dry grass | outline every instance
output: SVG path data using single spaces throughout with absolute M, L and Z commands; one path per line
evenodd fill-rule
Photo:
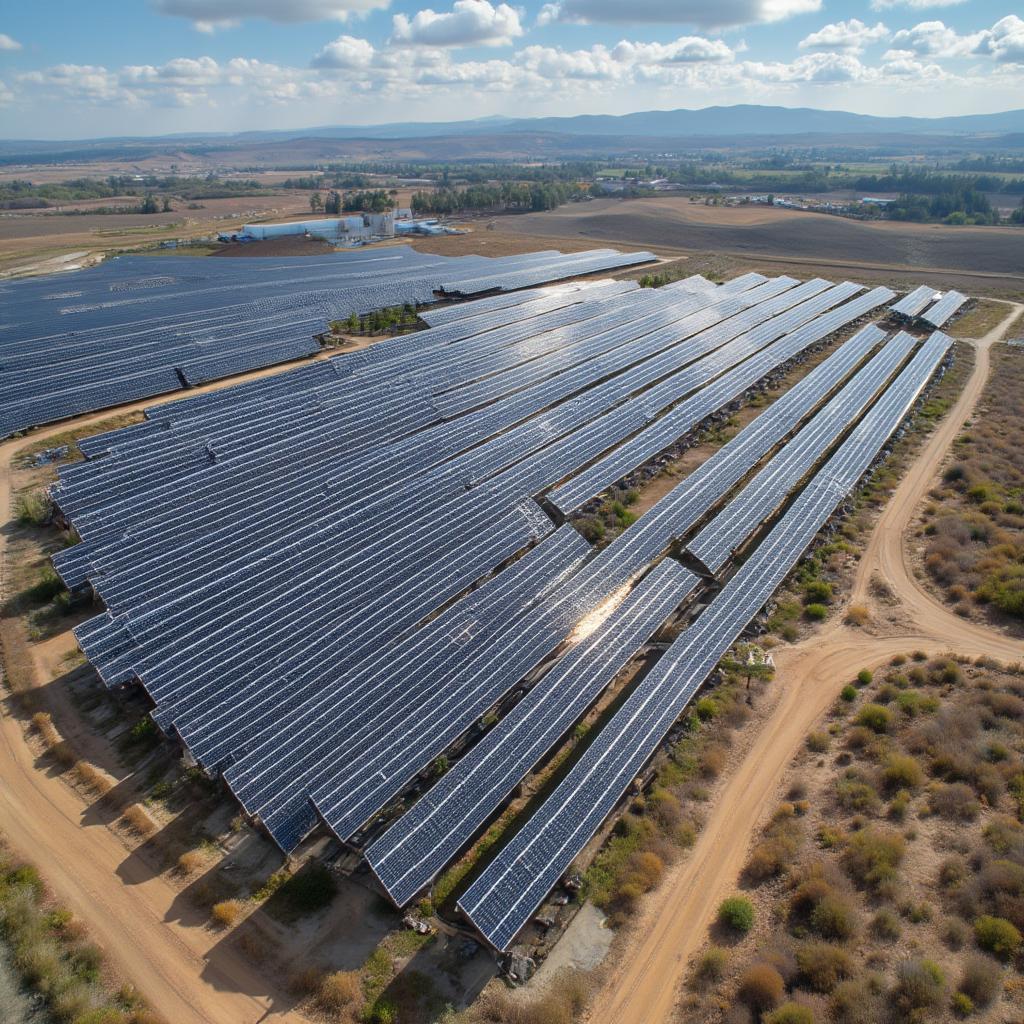
M 211 916 L 214 923 L 221 928 L 230 928 L 237 924 L 245 914 L 245 905 L 242 901 L 235 899 L 229 899 L 215 903 L 211 909 Z
M 141 838 L 147 838 L 156 832 L 157 826 L 145 808 L 140 803 L 134 803 L 125 808 L 120 819 L 121 823 L 129 830 Z
M 790 801 L 781 805 L 754 846 L 746 874 L 747 894 L 754 906 L 753 930 L 724 957 L 714 946 L 696 959 L 690 989 L 683 995 L 677 1018 L 680 1024 L 773 1021 L 772 1010 L 791 1000 L 814 1011 L 811 1020 L 839 1024 L 950 1022 L 961 1017 L 994 1022 L 1024 1019 L 1024 669 L 941 659 L 930 661 L 900 656 L 855 690 L 852 701 L 838 701 L 817 736 L 830 739 L 800 753 L 786 778 Z
M 101 796 L 106 795 L 114 786 L 113 781 L 102 771 L 90 763 L 82 760 L 74 762 L 73 770 L 75 777 L 81 785 Z
M 176 870 L 179 874 L 187 877 L 192 875 L 199 871 L 205 863 L 207 858 L 203 851 L 198 849 L 184 851 L 178 858 L 176 864 Z

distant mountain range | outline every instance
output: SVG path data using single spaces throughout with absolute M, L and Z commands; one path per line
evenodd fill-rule
M 372 125 L 332 125 L 290 130 L 182 133 L 149 137 L 124 137 L 66 141 L 0 140 L 0 160 L 6 163 L 72 159 L 129 158 L 178 150 L 215 157 L 216 152 L 250 150 L 258 162 L 261 148 L 281 149 L 297 142 L 306 153 L 319 142 L 326 156 L 342 157 L 350 143 L 364 155 L 369 143 L 380 143 L 380 156 L 407 148 L 398 144 L 421 140 L 419 158 L 444 159 L 445 140 L 458 140 L 463 160 L 476 139 L 480 144 L 482 159 L 506 149 L 515 158 L 527 151 L 549 156 L 706 147 L 722 140 L 809 145 L 826 141 L 836 144 L 889 146 L 917 138 L 924 147 L 976 138 L 991 147 L 994 142 L 1017 147 L 1024 132 L 1024 109 L 950 117 L 881 117 L 841 111 L 773 106 L 735 105 L 611 115 L 523 118 L 492 117 L 453 122 L 406 122 Z

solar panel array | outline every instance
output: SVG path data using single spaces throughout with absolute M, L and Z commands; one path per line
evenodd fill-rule
M 945 351 L 939 334 L 883 392 L 915 341 L 865 325 L 603 549 L 593 550 L 570 524 L 556 527 L 537 499 L 570 511 L 630 471 L 685 439 L 747 391 L 894 298 L 889 290 L 751 274 L 719 287 L 696 277 L 652 291 L 623 281 L 528 290 L 430 311 L 430 329 L 270 377 L 151 408 L 144 422 L 81 442 L 86 461 L 62 469 L 52 497 L 83 539 L 54 556 L 54 566 L 69 586 L 92 585 L 107 609 L 75 630 L 83 650 L 108 686 L 139 683 L 154 701 L 153 718 L 207 770 L 221 774 L 245 809 L 289 852 L 321 821 L 341 839 L 366 846 L 371 866 L 397 904 L 413 899 L 484 828 L 519 782 L 538 767 L 627 665 L 650 652 L 649 641 L 699 590 L 702 582 L 668 555 L 764 462 L 749 484 L 774 509 L 834 449 L 827 467 L 855 447 L 854 468 L 885 442 Z M 495 946 L 504 949 L 607 814 L 685 703 L 677 679 L 693 677 L 747 623 L 717 600 L 682 637 L 703 637 L 699 662 L 679 661 L 680 641 L 646 673 L 624 704 L 586 753 L 601 760 L 584 781 L 577 765 L 566 779 L 581 787 L 561 809 L 547 800 L 518 835 L 539 837 L 521 855 L 503 853 L 462 898 L 462 907 Z M 825 505 L 814 504 L 765 579 L 782 573 L 812 537 Z M 765 518 L 745 503 L 735 519 L 745 538 Z M 820 473 L 804 488 L 783 521 L 815 490 Z M 844 482 L 854 469 L 834 469 L 827 479 Z M 757 581 L 743 608 L 768 585 Z M 442 754 L 453 766 L 438 779 Z
M 917 317 L 929 304 L 933 302 L 938 294 L 934 288 L 923 284 L 909 292 L 900 300 L 889 308 L 892 312 L 910 319 Z
M 316 257 L 247 260 L 176 257 L 130 257 L 113 259 L 69 277 L 37 277 L 0 284 L 0 436 L 65 417 L 146 398 L 317 353 L 321 347 L 315 337 L 327 331 L 329 321 L 390 306 L 432 303 L 441 289 L 456 294 L 531 286 L 651 261 L 650 253 L 622 254 L 608 248 L 567 255 L 552 251 L 500 258 L 431 256 L 400 247 Z
M 685 630 L 621 705 L 572 769 L 459 900 L 459 906 L 494 947 L 505 951 L 612 810 L 711 671 L 792 568 L 814 536 L 868 468 L 937 368 L 952 341 L 940 335 L 933 336 L 801 494 L 754 552 L 692 626 Z

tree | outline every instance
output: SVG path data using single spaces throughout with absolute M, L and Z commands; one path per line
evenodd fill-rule
M 315 213 L 321 211 L 323 208 L 323 200 L 321 196 L 317 191 L 311 194 L 309 201 L 311 212 Z
M 324 212 L 330 215 L 339 215 L 342 211 L 342 198 L 340 194 L 337 190 L 331 190 L 328 194 L 327 198 L 324 203 Z
M 170 198 L 165 196 L 163 199 L 162 210 L 164 212 L 172 212 L 172 208 Z
M 144 214 L 153 214 L 159 211 L 160 208 L 156 198 L 150 191 L 145 196 L 141 205 L 140 212 Z

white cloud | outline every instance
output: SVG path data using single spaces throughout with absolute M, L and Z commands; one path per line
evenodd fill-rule
M 498 46 L 511 44 L 513 40 L 523 34 L 519 11 L 505 3 L 493 5 L 487 0 L 456 0 L 450 12 L 439 13 L 427 8 L 419 11 L 411 18 L 404 14 L 394 15 L 392 42 L 398 46 L 423 45 L 437 47 L 458 47 L 476 45 Z
M 962 37 L 953 29 L 948 27 L 941 21 L 920 22 L 911 28 L 896 32 L 892 38 L 893 49 L 922 56 L 945 58 L 964 57 L 972 54 L 985 37 L 985 33 L 981 32 Z
M 635 43 L 627 41 L 621 41 L 612 49 L 611 54 L 614 59 L 631 64 L 677 64 L 719 62 L 731 61 L 734 57 L 734 51 L 721 40 L 712 40 L 702 37 L 682 37 L 668 44 L 654 43 Z
M 1011 64 L 1024 64 L 1024 20 L 1015 15 L 1008 15 L 996 23 L 993 28 L 985 33 L 975 48 L 975 52 L 990 55 L 996 62 Z
M 737 25 L 780 21 L 795 15 L 820 11 L 823 0 L 627 0 L 559 0 L 543 5 L 537 23 L 543 25 L 556 21 L 582 23 L 670 24 L 693 25 L 703 28 L 719 28 Z
M 0 51 L 16 51 L 22 49 L 22 44 L 9 35 L 4 33 L 0 33 Z
M 889 29 L 880 22 L 871 28 L 857 19 L 848 20 L 825 25 L 819 30 L 809 35 L 799 42 L 799 48 L 803 50 L 833 50 L 859 53 L 868 46 L 885 39 L 889 36 Z
M 956 6 L 968 1 L 966 0 L 871 0 L 871 8 L 875 10 L 883 10 L 901 6 L 916 10 L 921 10 L 931 8 Z
M 372 62 L 375 52 L 373 45 L 367 40 L 346 35 L 341 35 L 318 52 L 311 62 L 313 67 L 320 68 L 348 69 L 365 68 Z
M 159 13 L 186 18 L 200 31 L 211 32 L 217 29 L 237 26 L 244 20 L 256 18 L 282 23 L 295 23 L 331 20 L 346 20 L 350 16 L 388 7 L 390 0 L 151 0 L 154 7 Z

